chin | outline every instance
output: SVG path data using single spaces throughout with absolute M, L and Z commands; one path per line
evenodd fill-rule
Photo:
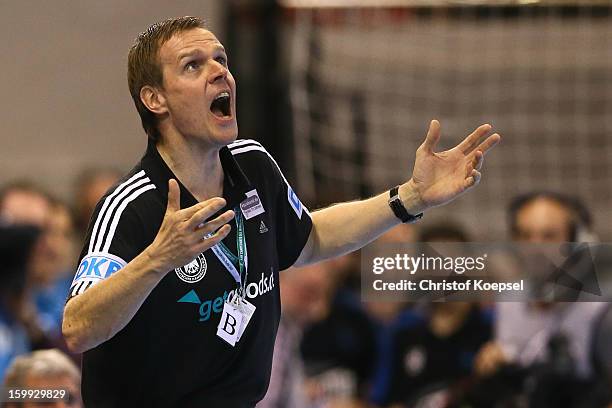
M 222 147 L 227 145 L 233 142 L 237 139 L 238 135 L 238 129 L 237 125 L 233 125 L 221 130 L 217 130 L 211 133 L 211 141 L 215 144 Z

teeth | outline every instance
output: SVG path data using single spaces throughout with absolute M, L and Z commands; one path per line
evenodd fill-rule
M 217 100 L 221 98 L 226 97 L 230 98 L 229 97 L 229 92 L 225 91 L 221 93 L 214 99 Z

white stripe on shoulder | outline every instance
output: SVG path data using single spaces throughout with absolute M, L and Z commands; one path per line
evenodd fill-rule
M 95 242 L 99 231 L 100 223 L 103 219 L 105 214 L 108 207 L 117 195 L 120 194 L 124 187 L 132 183 L 145 175 L 145 171 L 141 169 L 141 171 L 135 174 L 127 180 L 121 184 L 117 186 L 113 192 L 107 196 L 101 209 L 97 216 L 92 232 L 90 239 L 88 250 L 89 253 L 93 252 Z
M 268 154 L 267 150 L 264 148 L 260 146 L 254 145 L 248 145 L 250 146 L 241 147 L 237 147 L 233 149 L 230 150 L 233 155 L 234 155 L 251 151 L 260 151 L 265 153 Z
M 73 289 L 71 293 L 72 296 L 76 296 L 78 294 L 82 293 L 81 290 L 82 286 L 83 287 L 85 283 L 84 281 L 79 283 L 73 288 Z
M 228 147 L 230 150 L 241 146 L 252 145 L 263 147 L 260 143 L 254 140 L 250 139 L 239 139 L 229 144 Z
M 150 179 L 147 177 L 140 179 L 125 188 L 119 195 L 115 197 L 111 204 L 108 208 L 104 216 L 96 242 L 94 248 L 94 252 L 100 252 L 102 246 L 105 241 L 105 232 L 107 231 L 107 227 L 112 217 L 114 217 L 113 213 L 116 208 L 120 205 L 127 195 L 136 189 L 144 184 L 150 183 Z
M 87 282 L 85 286 L 82 288 L 81 293 L 82 293 L 88 289 L 92 286 L 94 285 L 94 281 L 91 281 Z
M 104 247 L 102 248 L 102 252 L 108 253 L 120 218 L 123 212 L 129 203 L 148 190 L 154 189 L 157 187 L 153 184 L 148 184 L 135 191 L 128 197 L 124 200 L 114 216 L 110 228 L 109 233 L 105 241 Z
M 70 298 L 81 294 L 87 290 L 89 288 L 99 281 L 99 279 L 93 280 L 95 279 L 85 279 L 75 284 L 71 289 L 70 294 Z

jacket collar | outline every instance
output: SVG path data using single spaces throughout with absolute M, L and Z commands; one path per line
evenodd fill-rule
M 197 200 L 174 174 L 157 150 L 154 142 L 149 141 L 146 152 L 141 161 L 141 164 L 147 175 L 155 185 L 162 197 L 167 198 L 168 190 L 168 182 L 172 177 L 179 183 L 181 196 L 181 208 L 186 208 L 196 204 Z M 223 197 L 227 203 L 226 208 L 222 209 L 221 212 L 228 208 L 235 208 L 246 198 L 245 193 L 253 189 L 251 183 L 230 151 L 227 146 L 219 150 L 219 155 L 224 174 L 223 187 Z

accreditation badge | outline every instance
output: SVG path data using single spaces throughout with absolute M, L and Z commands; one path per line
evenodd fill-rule
M 238 305 L 234 302 L 225 301 L 224 307 L 220 322 L 217 328 L 217 335 L 233 347 L 235 345 L 239 338 L 238 334 L 242 324 L 243 318 L 243 314 Z
M 238 332 L 238 341 L 240 339 L 250 321 L 250 320 L 254 313 L 256 309 L 256 307 L 245 299 L 241 299 L 241 305 L 240 309 L 243 316 L 242 323 Z

